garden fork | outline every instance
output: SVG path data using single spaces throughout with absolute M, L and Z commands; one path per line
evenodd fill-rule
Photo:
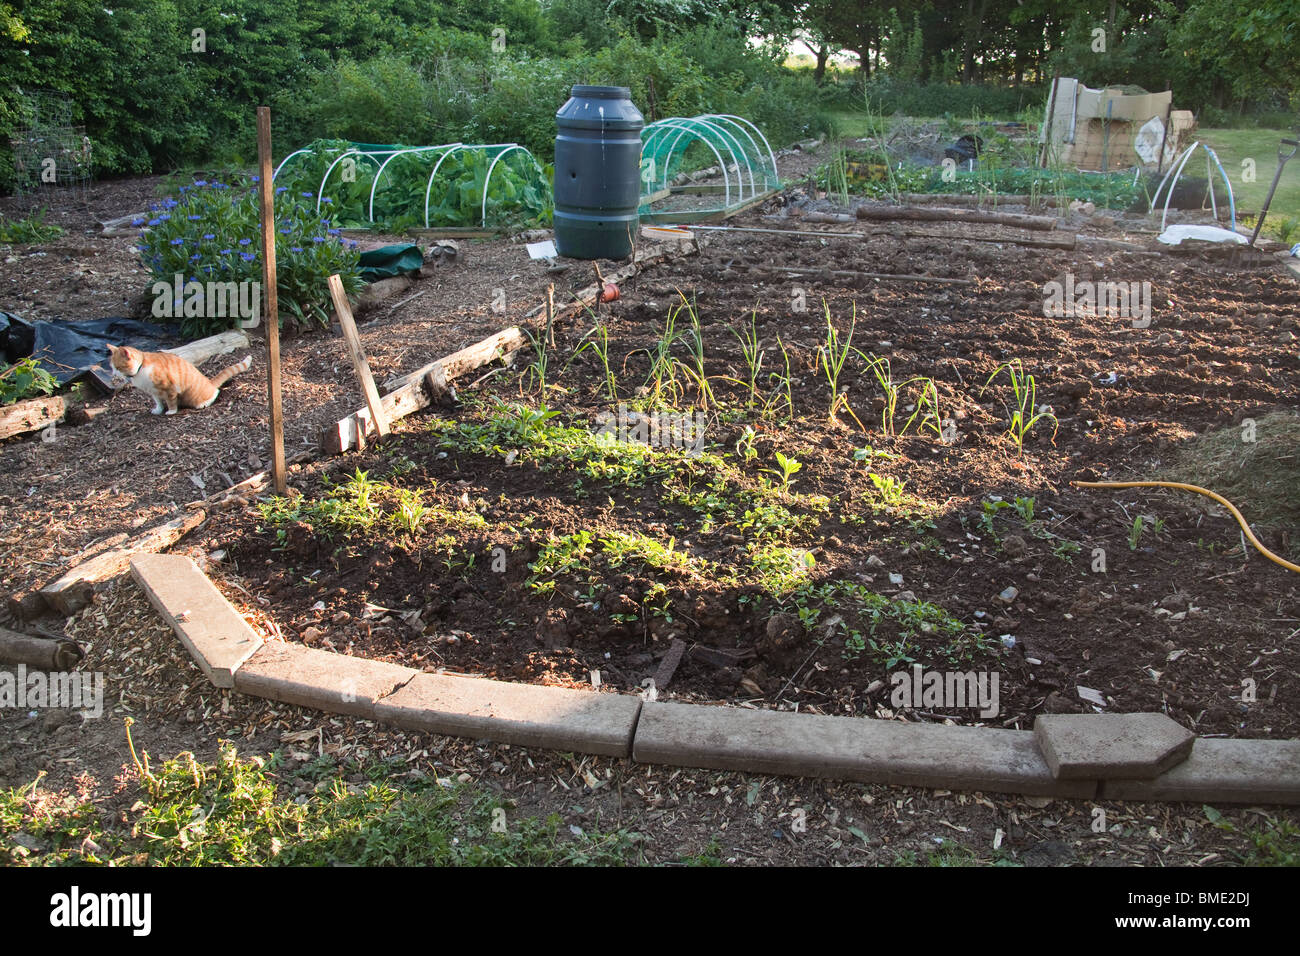
M 1253 246 L 1260 232 L 1282 173 L 1283 168 L 1288 160 L 1294 157 L 1300 147 L 1300 140 L 1283 138 L 1278 152 L 1278 166 L 1263 207 L 1259 214 L 1253 234 L 1248 244 Z M 1281 146 L 1292 146 L 1290 152 L 1284 152 Z

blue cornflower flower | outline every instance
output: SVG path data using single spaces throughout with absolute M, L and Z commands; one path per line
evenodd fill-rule
M 171 218 L 170 214 L 163 213 L 158 218 L 159 220 L 165 222 L 170 220 Z
M 195 186 L 200 187 L 208 185 L 208 183 L 204 180 L 196 180 L 194 183 Z
M 228 255 L 232 253 L 232 249 L 227 248 L 227 249 L 220 250 L 220 255 Z
M 170 240 L 170 244 L 174 246 L 178 246 L 184 244 L 184 238 L 178 237 Z
M 286 227 L 279 230 L 281 234 L 289 235 L 293 232 L 291 229 Z
M 322 197 L 320 202 L 327 204 L 332 204 L 332 199 L 328 197 Z
M 151 227 L 158 226 L 162 220 L 155 218 L 148 221 L 147 225 Z
M 247 238 L 243 238 L 238 241 L 238 244 L 242 246 L 247 246 L 251 244 L 251 240 Z
M 192 214 L 187 217 L 188 220 L 193 221 L 199 220 L 203 217 L 198 214 Z
M 241 253 L 241 259 L 246 262 L 254 261 L 256 257 L 255 254 L 249 253 Z
M 198 261 L 202 258 L 201 254 L 197 253 L 190 257 L 189 261 L 193 262 Z
M 282 186 L 276 188 L 275 192 L 277 195 L 284 192 L 288 191 L 288 187 Z
M 203 239 L 207 240 L 211 240 L 215 239 L 215 234 L 209 233 L 203 235 Z
M 315 243 L 322 243 L 327 241 L 325 237 L 319 236 L 314 236 L 311 240 Z
M 341 235 L 341 230 L 337 229 L 330 229 L 326 232 L 332 236 L 337 236 Z
M 132 221 L 132 225 L 138 227 L 145 225 L 146 221 L 142 218 L 137 218 Z
M 305 191 L 299 194 L 304 198 L 310 199 L 314 198 L 314 193 L 307 191 Z
M 304 251 L 303 247 L 295 246 L 290 248 L 290 252 L 300 253 Z

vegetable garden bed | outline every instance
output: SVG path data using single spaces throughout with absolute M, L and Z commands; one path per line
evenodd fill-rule
M 1092 266 L 1079 254 L 963 243 L 956 229 L 947 247 L 880 234 L 848 246 L 877 270 L 989 276 L 973 287 L 879 283 L 828 276 L 843 260 L 844 240 L 719 239 L 669 281 L 647 280 L 600 316 L 555 331 L 555 342 L 454 409 L 403 422 L 400 438 L 335 462 L 292 497 L 220 517 L 207 544 L 230 549 L 226 594 L 237 603 L 255 601 L 290 639 L 404 663 L 520 681 L 603 685 L 630 692 L 675 669 L 664 661 L 680 639 L 685 651 L 662 695 L 759 703 L 834 714 L 893 715 L 891 676 L 912 668 L 999 673 L 999 714 L 921 705 L 907 717 L 1029 728 L 1036 713 L 1091 710 L 1163 711 L 1201 735 L 1295 737 L 1300 731 L 1297 577 L 1242 549 L 1235 523 L 1169 492 L 1073 490 L 1069 479 L 1167 477 L 1196 435 L 1285 408 L 1300 381 L 1300 362 L 1280 334 L 1300 316 L 1286 279 L 1229 272 L 1201 259 L 1162 260 L 1149 329 L 1101 316 L 1043 317 L 1043 283 Z M 1120 252 L 1097 264 L 1114 276 L 1151 277 L 1150 259 Z M 1009 434 L 1018 383 L 1036 388 L 1019 446 Z M 1269 545 L 1286 554 L 1284 527 L 1262 529 Z M 782 266 L 815 273 L 784 279 Z

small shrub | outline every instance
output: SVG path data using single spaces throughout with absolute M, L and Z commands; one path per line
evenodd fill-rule
M 196 180 L 193 185 L 180 187 L 179 198 L 167 198 L 152 208 L 148 218 L 134 221 L 143 231 L 138 243 L 142 260 L 156 281 L 172 282 L 177 274 L 187 281 L 260 282 L 262 275 L 258 202 L 255 188 L 233 187 L 224 183 Z M 317 215 L 314 195 L 278 187 L 275 204 L 277 283 L 281 327 L 287 316 L 294 327 L 328 326 L 329 295 L 326 277 L 338 272 L 349 295 L 361 288 L 357 243 L 341 238 L 329 215 Z M 211 335 L 233 326 L 235 316 L 181 316 L 181 331 L 190 338 Z
M 61 227 L 45 221 L 46 212 L 43 207 L 25 219 L 11 220 L 0 220 L 0 243 L 13 244 L 30 244 L 50 241 L 62 235 L 64 231 Z
M 24 359 L 0 372 L 0 405 L 9 405 L 21 400 L 42 395 L 52 395 L 57 388 L 57 380 L 47 371 L 40 367 L 36 359 L 31 357 Z

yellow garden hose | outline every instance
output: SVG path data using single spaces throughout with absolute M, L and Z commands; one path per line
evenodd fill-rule
M 1070 481 L 1071 486 L 1086 488 L 1169 488 L 1194 492 L 1210 498 L 1226 507 L 1239 524 L 1245 536 L 1261 554 L 1276 564 L 1293 572 L 1300 573 L 1300 566 L 1286 560 L 1273 553 L 1259 541 L 1238 509 L 1229 501 L 1213 491 L 1191 484 L 1163 481 L 1099 482 Z

